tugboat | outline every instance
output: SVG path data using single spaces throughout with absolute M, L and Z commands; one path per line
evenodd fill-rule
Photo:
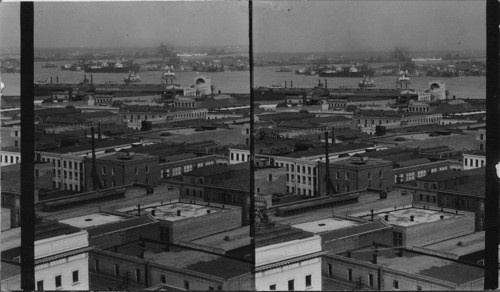
M 358 84 L 361 89 L 365 88 L 374 87 L 376 86 L 373 80 L 371 80 L 369 76 L 364 76 L 364 77 Z
M 133 72 L 129 72 L 129 74 L 125 77 L 124 82 L 128 84 L 129 83 L 136 83 L 141 82 L 140 77 L 141 76 L 137 75 Z

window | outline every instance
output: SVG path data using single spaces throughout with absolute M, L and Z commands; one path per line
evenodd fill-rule
M 231 153 L 231 160 L 234 160 L 234 153 Z
M 63 161 L 63 168 L 66 168 L 66 161 Z
M 271 285 L 269 286 L 269 290 L 274 291 L 276 290 L 276 284 Z
M 397 280 L 394 280 L 393 283 L 393 288 L 395 289 L 399 289 L 399 284 Z
M 430 196 L 428 195 L 426 195 L 426 202 L 430 202 Z
M 333 272 L 332 268 L 332 264 L 328 264 L 328 275 L 331 276 L 332 276 Z
M 43 280 L 41 281 L 37 281 L 37 291 L 44 291 L 44 289 Z
M 55 286 L 56 288 L 60 288 L 62 285 L 62 277 L 63 276 L 59 275 L 55 277 Z
M 311 174 L 311 167 L 308 167 L 308 174 Z
M 368 274 L 368 282 L 370 287 L 373 287 L 373 274 Z
M 372 180 L 372 176 L 371 172 L 368 172 L 368 180 Z
M 161 275 L 160 277 L 161 279 L 160 280 L 162 284 L 165 284 L 166 282 L 166 276 L 165 275 Z
M 402 233 L 400 232 L 393 232 L 393 245 L 396 246 L 401 246 L 403 245 L 402 238 Z
M 294 280 L 292 279 L 293 280 L 289 280 L 288 283 L 288 291 L 294 291 Z
M 349 180 L 349 173 L 345 173 L 345 180 Z
M 74 283 L 78 283 L 79 281 L 79 272 L 77 269 L 75 272 L 74 270 L 72 274 L 73 282 Z
M 185 290 L 189 290 L 189 281 L 185 280 L 184 281 L 184 288 Z
M 149 165 L 146 165 L 145 170 L 146 168 L 146 173 L 149 173 Z
M 425 176 L 426 175 L 426 171 L 424 170 L 419 170 L 417 173 L 417 177 L 420 178 Z
M 172 176 L 176 176 L 181 174 L 181 168 L 180 166 L 178 167 L 174 167 L 172 170 Z
M 300 173 L 301 171 L 301 170 L 300 166 L 297 166 L 297 173 Z
M 186 173 L 191 171 L 192 169 L 192 165 L 185 165 L 183 168 L 183 172 Z
M 137 175 L 138 175 L 138 169 L 136 166 L 134 169 L 134 174 Z
M 348 269 L 348 280 L 351 281 L 352 281 L 352 269 Z
M 339 179 L 340 177 L 340 173 L 338 172 L 336 172 L 336 179 Z
M 141 273 L 140 269 L 136 269 L 136 274 L 135 272 L 136 276 L 136 281 L 140 282 L 141 280 Z
M 269 174 L 268 180 L 271 182 L 272 182 L 272 174 Z
M 111 174 L 114 175 L 115 175 L 115 168 L 112 168 L 111 170 Z
M 294 165 L 292 163 L 291 168 L 292 173 L 294 170 Z
M 115 276 L 119 276 L 120 275 L 119 266 L 120 265 L 116 264 L 114 266 L 114 274 Z
M 307 275 L 305 278 L 306 287 L 310 287 L 312 284 L 311 275 Z

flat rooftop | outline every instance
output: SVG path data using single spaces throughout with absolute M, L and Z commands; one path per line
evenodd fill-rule
M 152 210 L 155 210 L 155 214 L 156 215 L 152 216 L 159 220 L 173 221 L 177 221 L 189 218 L 198 217 L 206 215 L 210 212 L 210 213 L 221 212 L 225 210 L 221 208 L 213 206 L 209 206 L 193 204 L 185 203 L 171 203 L 173 204 L 168 204 L 151 207 L 145 207 L 141 208 L 142 212 L 146 212 L 150 214 Z M 136 213 L 138 209 L 128 209 L 126 210 L 120 210 L 129 213 Z M 176 215 L 179 210 L 180 212 L 180 216 Z
M 485 231 L 480 231 L 482 232 L 477 232 L 463 236 L 458 237 L 436 243 L 424 246 L 424 248 L 451 254 L 458 256 L 458 257 L 475 252 L 485 250 Z M 461 242 L 461 244 L 457 243 Z
M 323 219 L 309 222 L 293 225 L 292 227 L 301 229 L 306 231 L 311 232 L 316 234 L 335 230 L 348 227 L 360 225 L 361 223 L 352 220 L 337 218 L 325 218 Z
M 456 214 L 444 211 L 433 210 L 417 208 L 409 208 L 405 209 L 385 212 L 382 213 L 374 214 L 374 220 L 385 219 L 385 215 L 389 215 L 387 222 L 392 225 L 395 225 L 405 227 L 442 220 L 441 217 L 442 215 L 444 219 L 455 218 L 459 217 L 464 216 L 463 213 Z M 366 215 L 360 218 L 368 220 L 371 218 L 371 215 Z M 415 216 L 412 222 L 410 216 Z
M 234 259 L 211 253 L 185 248 L 174 246 L 170 246 L 166 249 L 165 244 L 159 243 L 155 243 L 146 241 L 144 247 L 139 246 L 139 241 L 134 241 L 125 245 L 119 246 L 116 252 L 122 254 L 139 258 L 142 248 L 144 251 L 144 260 L 169 267 L 179 269 L 183 269 L 208 275 L 228 279 L 251 273 L 253 267 L 251 263 Z M 114 250 L 113 248 L 109 250 Z
M 190 242 L 204 246 L 209 247 L 220 249 L 227 251 L 242 247 L 251 244 L 250 231 L 249 226 L 242 227 L 230 230 L 215 234 L 205 237 L 191 241 Z
M 128 217 L 111 214 L 103 213 L 94 213 L 86 215 L 72 218 L 59 221 L 59 222 L 80 228 L 84 229 L 98 226 L 110 223 L 118 222 L 123 221 L 129 219 Z
M 377 263 L 385 267 L 399 271 L 428 277 L 461 285 L 484 277 L 484 272 L 483 268 L 457 262 L 452 260 L 448 260 L 438 257 L 418 253 L 407 250 L 403 250 L 402 257 L 398 256 L 398 250 L 383 247 L 378 250 Z M 352 251 L 351 256 L 356 259 L 366 261 L 371 261 L 374 247 L 372 246 L 365 248 Z

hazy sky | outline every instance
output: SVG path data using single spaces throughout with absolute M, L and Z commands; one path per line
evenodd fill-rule
M 0 3 L 0 48 L 20 48 L 20 7 L 19 3 Z
M 406 47 L 411 51 L 426 51 L 428 42 L 430 50 L 485 50 L 486 46 L 486 7 L 486 1 L 411 1 L 287 1 L 283 2 L 269 1 L 254 1 L 254 52 L 268 52 L 333 51 L 393 51 L 396 46 Z
M 79 3 L 35 3 L 35 47 L 39 48 L 56 47 L 156 47 L 162 42 L 177 46 L 205 46 L 248 45 L 248 3 L 244 1 L 178 2 L 150 2 L 139 1 L 135 2 L 117 2 L 99 3 L 95 2 Z

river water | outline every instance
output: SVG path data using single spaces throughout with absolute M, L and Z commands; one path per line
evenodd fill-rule
M 486 95 L 486 76 L 464 76 L 460 77 L 441 78 L 431 77 L 411 77 L 411 89 L 427 89 L 430 81 L 440 80 L 445 82 L 446 89 L 450 92 L 450 97 L 454 95 L 458 98 L 484 99 Z M 249 71 L 227 71 L 225 72 L 176 72 L 177 77 L 175 82 L 184 86 L 190 86 L 196 76 L 205 75 L 209 76 L 216 90 L 220 90 L 225 93 L 248 93 L 250 88 L 249 81 L 250 75 Z M 293 81 L 293 87 L 312 87 L 318 83 L 319 77 L 315 76 L 296 75 L 294 71 L 302 66 L 289 66 L 294 72 L 275 72 L 281 67 L 277 66 L 254 67 L 254 87 L 283 84 L 286 80 L 288 87 Z M 90 77 L 89 73 L 73 71 L 63 71 L 59 67 L 66 62 L 56 62 L 58 68 L 41 68 L 43 62 L 35 62 L 35 80 L 48 80 L 52 77 L 54 83 L 57 75 L 60 83 L 77 83 L 83 80 L 84 76 Z M 20 95 L 20 73 L 4 73 L 1 78 L 6 87 L 3 95 Z M 101 83 L 110 82 L 117 83 L 123 83 L 126 73 L 93 73 L 94 83 Z M 328 82 L 328 87 L 351 86 L 356 88 L 361 78 L 326 78 Z M 396 76 L 375 76 L 374 80 L 377 88 L 396 88 Z M 162 71 L 145 71 L 139 73 L 142 83 L 161 83 Z M 325 77 L 320 80 L 324 82 Z

